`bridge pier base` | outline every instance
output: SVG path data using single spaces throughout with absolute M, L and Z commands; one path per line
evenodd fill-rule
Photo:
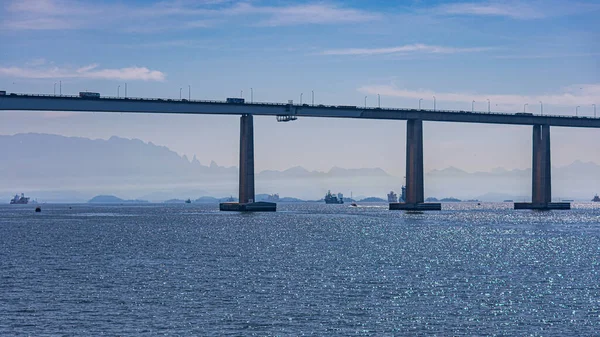
M 224 203 L 220 203 L 220 211 L 226 211 L 251 212 L 272 212 L 276 211 L 276 203 L 264 202 L 255 202 L 255 188 L 254 165 L 253 122 L 253 116 L 250 114 L 243 114 L 240 119 L 240 149 L 239 154 L 240 158 L 239 167 L 239 203 L 230 202 Z
M 514 209 L 556 210 L 569 210 L 571 207 L 570 203 L 552 203 L 551 188 L 551 166 L 550 129 L 550 125 L 533 125 L 533 145 L 532 178 L 532 203 L 514 203 Z
M 426 211 L 433 210 L 441 210 L 441 204 L 437 203 L 424 203 L 424 179 L 423 156 L 423 121 L 419 119 L 409 119 L 407 122 L 406 160 L 406 199 L 404 203 L 389 203 L 389 209 L 392 210 Z

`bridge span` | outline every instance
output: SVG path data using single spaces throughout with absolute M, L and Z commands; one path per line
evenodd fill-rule
M 290 121 L 300 117 L 329 118 L 343 118 L 393 120 L 407 120 L 406 165 L 406 199 L 404 203 L 390 203 L 390 210 L 441 210 L 440 203 L 424 203 L 423 138 L 423 121 L 517 125 L 528 125 L 533 127 L 532 192 L 532 203 L 515 203 L 515 209 L 570 209 L 570 203 L 553 203 L 551 193 L 550 127 L 600 128 L 600 118 L 581 116 L 536 115 L 529 113 L 518 113 L 514 114 L 491 112 L 380 108 L 340 105 L 336 106 L 283 103 L 257 103 L 192 100 L 180 99 L 95 97 L 14 94 L 0 95 L 0 110 L 23 111 L 113 112 L 124 113 L 195 114 L 230 115 L 240 115 L 240 130 L 239 203 L 222 203 L 219 208 L 224 211 L 276 211 L 275 203 L 255 202 L 254 171 L 253 116 L 277 116 L 280 121 Z

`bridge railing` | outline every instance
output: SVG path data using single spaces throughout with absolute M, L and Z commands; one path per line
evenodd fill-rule
M 457 114 L 473 114 L 490 115 L 513 116 L 517 115 L 521 112 L 509 113 L 505 112 L 452 110 L 436 109 L 392 108 L 387 107 L 383 108 L 377 107 L 343 106 L 339 105 L 309 104 L 291 104 L 296 108 L 316 108 L 339 109 L 349 110 L 348 109 L 379 111 L 412 111 L 435 112 L 439 112 Z M 232 103 L 228 103 L 224 100 L 204 100 L 190 99 L 152 98 L 130 97 L 103 96 L 99 98 L 83 98 L 87 100 L 119 100 L 130 101 L 171 102 L 213 104 L 253 105 L 262 106 L 288 106 L 290 103 L 258 102 Z M 6 96 L 33 97 L 71 98 L 76 99 L 81 98 L 79 95 L 34 94 L 29 94 L 7 93 Z M 599 119 L 600 117 L 564 115 L 544 115 L 533 113 L 522 116 L 524 117 L 531 116 L 539 117 L 581 119 Z

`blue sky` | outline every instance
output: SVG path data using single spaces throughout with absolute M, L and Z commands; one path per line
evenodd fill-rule
M 593 115 L 592 104 L 600 104 L 600 3 L 593 1 L 485 1 L 481 2 L 399 1 L 231 1 L 220 0 L 136 1 L 6 0 L 0 4 L 0 35 L 4 41 L 0 50 L 0 91 L 35 93 L 52 93 L 61 80 L 63 93 L 72 94 L 88 89 L 106 95 L 123 95 L 126 82 L 129 96 L 178 98 L 180 93 L 199 99 L 222 99 L 242 94 L 248 100 L 252 87 L 255 101 L 283 102 L 292 99 L 309 101 L 314 90 L 316 103 L 358 105 L 376 105 L 378 93 L 383 107 L 417 107 L 420 97 L 424 107 L 432 107 L 435 95 L 438 109 L 470 109 L 473 99 L 477 110 L 487 110 L 488 98 L 492 110 L 506 112 L 528 111 L 539 113 L 542 100 L 544 113 L 573 115 L 578 105 L 580 115 Z M 399 176 L 404 172 L 405 122 L 396 122 L 305 119 L 283 125 L 269 118 L 256 118 L 256 169 L 283 169 L 297 165 L 324 171 L 333 166 L 351 167 L 380 167 Z M 94 114 L 1 112 L 0 133 L 41 132 L 106 139 L 113 135 L 155 142 L 208 164 L 212 159 L 225 166 L 237 164 L 238 120 L 233 117 L 203 116 L 138 116 L 115 114 Z M 470 170 L 489 170 L 495 167 L 522 168 L 531 166 L 531 129 L 520 127 L 427 123 L 425 130 L 425 165 L 427 170 L 455 166 Z M 600 162 L 599 131 L 557 129 L 553 129 L 553 164 L 563 166 L 577 159 Z

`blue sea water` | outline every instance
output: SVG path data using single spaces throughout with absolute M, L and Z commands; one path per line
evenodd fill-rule
M 573 211 L 513 211 L 510 204 L 445 204 L 442 212 L 415 214 L 387 210 L 386 204 L 358 206 L 308 204 L 278 204 L 278 213 L 244 214 L 219 212 L 217 205 L 42 205 L 42 213 L 33 213 L 33 206 L 0 206 L 0 336 L 39 336 L 128 336 L 325 335 L 482 335 L 581 336 L 600 335 L 600 205 L 575 204 Z

